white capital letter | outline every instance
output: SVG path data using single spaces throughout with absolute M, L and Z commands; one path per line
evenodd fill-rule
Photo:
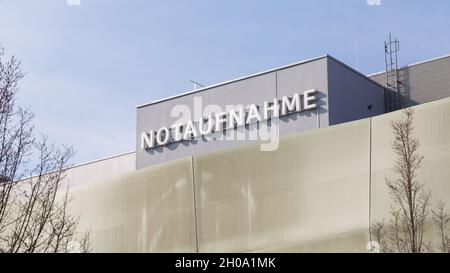
M 195 138 L 199 136 L 199 134 L 197 130 L 192 121 L 190 121 L 186 124 L 186 128 L 185 130 L 183 139 L 188 140 Z
M 316 102 L 315 104 L 316 98 L 315 93 L 316 95 L 317 91 L 316 89 L 312 89 L 304 92 L 304 109 L 307 110 L 313 109 L 317 107 Z
M 261 117 L 258 110 L 257 106 L 254 104 L 253 104 L 249 106 L 249 108 L 246 123 L 249 124 L 254 120 L 257 121 L 261 121 Z
M 180 141 L 182 138 L 181 131 L 182 133 L 183 124 L 181 123 L 173 125 L 171 127 L 174 131 L 174 135 L 173 140 L 176 141 Z
M 199 121 L 198 125 L 199 129 L 201 135 L 206 135 L 211 134 L 213 129 L 214 123 L 212 117 L 213 116 L 209 116 L 209 117 L 205 119 L 206 118 L 201 118 Z M 205 123 L 207 123 L 206 129 L 205 127 Z
M 149 149 L 154 147 L 155 137 L 154 132 L 152 129 L 148 134 L 144 132 L 141 135 L 141 149 L 144 150 Z
M 267 101 L 264 102 L 264 119 L 267 120 L 271 117 L 275 117 L 275 118 L 279 117 L 280 109 L 279 104 L 279 100 L 274 98 L 273 103 L 271 103 Z
M 224 126 L 222 126 L 226 123 L 227 119 L 226 118 L 227 114 L 226 112 L 222 112 L 215 115 L 215 132 L 219 132 L 219 131 L 223 130 Z
M 244 109 L 243 107 L 239 107 L 236 111 L 236 109 L 232 110 L 229 111 L 229 128 L 239 127 L 245 125 L 245 114 Z
M 157 132 L 156 136 L 156 140 L 158 145 L 163 146 L 169 143 L 171 138 L 170 131 L 167 127 L 161 127 Z
M 290 99 L 286 96 L 283 96 L 282 99 L 282 115 L 286 115 L 290 112 L 300 112 L 301 110 L 300 98 L 300 94 L 298 93 L 297 93 L 293 95 L 292 99 Z

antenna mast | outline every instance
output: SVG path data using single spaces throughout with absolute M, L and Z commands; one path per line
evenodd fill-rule
M 198 87 L 202 88 L 205 87 L 205 86 L 195 81 L 191 80 L 191 82 L 192 82 L 194 86 L 193 85 L 194 91 L 198 89 Z

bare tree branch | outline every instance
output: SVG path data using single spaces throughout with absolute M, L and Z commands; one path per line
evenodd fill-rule
M 449 215 L 445 210 L 445 202 L 441 200 L 439 200 L 432 211 L 433 218 L 434 222 L 438 229 L 438 231 L 437 235 L 439 236 L 440 240 L 439 245 L 438 247 L 441 252 L 446 253 L 450 253 L 450 238 L 447 234 L 448 225 L 450 220 L 450 216 Z
M 422 164 L 424 158 L 418 151 L 420 144 L 419 140 L 413 136 L 414 125 L 414 111 L 410 108 L 404 110 L 404 118 L 391 123 L 394 139 L 391 144 L 392 150 L 396 156 L 396 160 L 392 169 L 396 176 L 394 179 L 390 178 L 385 179 L 389 192 L 391 198 L 393 202 L 390 212 L 392 218 L 388 231 L 383 224 L 375 223 L 371 225 L 371 235 L 375 238 L 383 237 L 388 233 L 388 239 L 385 243 L 385 248 L 397 252 L 403 253 L 407 252 L 410 253 L 433 252 L 433 247 L 432 243 L 424 240 L 424 235 L 427 228 L 427 222 L 430 212 L 432 204 L 430 191 L 423 182 L 418 181 L 418 171 Z M 448 215 L 444 211 L 445 204 L 441 202 L 437 205 L 436 210 L 432 211 L 434 222 L 439 228 L 439 234 L 441 241 L 439 249 L 445 253 L 449 250 L 449 242 L 448 238 L 445 234 L 447 226 L 449 220 Z
M 67 252 L 69 244 L 79 241 L 83 248 L 79 251 L 90 251 L 88 232 L 79 238 L 77 233 L 79 218 L 68 214 L 68 206 L 71 200 L 67 183 L 64 194 L 63 183 L 66 170 L 74 153 L 72 148 L 63 146 L 58 148 L 48 142 L 46 136 L 37 141 L 34 136 L 33 117 L 32 113 L 17 106 L 15 102 L 19 81 L 25 76 L 20 67 L 20 63 L 13 55 L 8 61 L 3 61 L 4 51 L 0 45 L 0 252 Z M 33 167 L 30 163 L 35 163 Z

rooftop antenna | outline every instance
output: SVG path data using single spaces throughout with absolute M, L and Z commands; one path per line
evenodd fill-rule
M 194 91 L 198 89 L 198 87 L 205 87 L 205 86 L 195 81 L 191 80 L 189 80 L 193 83 L 194 87 Z
M 400 102 L 399 95 L 400 89 L 398 75 L 398 53 L 400 50 L 399 42 L 396 37 L 393 40 L 391 32 L 389 34 L 389 40 L 385 42 L 385 49 L 386 81 L 386 85 L 388 89 L 386 93 L 386 103 L 387 111 L 390 112 L 400 109 Z

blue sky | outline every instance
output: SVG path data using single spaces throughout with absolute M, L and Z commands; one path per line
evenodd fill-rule
M 324 0 L 294 1 L 236 0 L 208 1 L 180 0 L 176 1 L 122 0 L 81 0 L 80 5 L 68 5 L 72 0 L 0 0 L 0 43 L 11 53 L 21 59 L 28 76 L 22 81 L 19 102 L 25 106 L 30 106 L 36 115 L 37 130 L 47 135 L 57 143 L 73 145 L 77 151 L 74 164 L 135 150 L 135 107 L 140 104 L 191 90 L 191 79 L 208 85 L 325 54 L 330 54 L 366 74 L 383 70 L 384 66 L 383 42 L 391 31 L 401 40 L 400 64 L 404 65 L 450 53 L 450 0 L 417 1 L 413 0 L 382 0 L 379 6 L 368 5 L 367 0 Z

